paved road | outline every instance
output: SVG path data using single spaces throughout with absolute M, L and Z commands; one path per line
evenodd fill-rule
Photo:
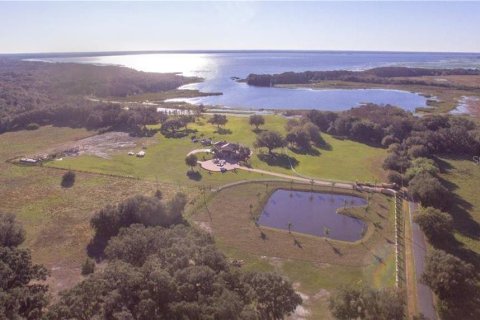
M 418 224 L 411 221 L 412 229 L 412 242 L 414 261 L 417 292 L 417 301 L 418 311 L 430 320 L 436 320 L 437 317 L 433 301 L 433 294 L 430 288 L 421 282 L 420 280 L 425 268 L 426 246 L 425 237 Z M 409 202 L 410 218 L 411 220 L 417 206 L 414 202 Z

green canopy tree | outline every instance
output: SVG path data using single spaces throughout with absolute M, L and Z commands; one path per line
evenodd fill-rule
M 427 237 L 429 238 L 431 242 L 437 242 L 447 238 L 450 236 L 453 228 L 453 222 L 452 217 L 448 214 L 432 207 L 428 207 L 420 211 L 420 213 L 414 217 L 414 221 L 418 224 Z
M 265 119 L 262 115 L 254 114 L 249 117 L 249 124 L 253 126 L 255 126 L 256 130 L 258 130 L 260 126 L 265 124 Z
M 266 131 L 258 135 L 255 144 L 256 147 L 266 147 L 268 150 L 269 154 L 272 154 L 272 150 L 277 148 L 281 148 L 285 146 L 286 142 L 283 136 L 279 133 L 275 131 Z

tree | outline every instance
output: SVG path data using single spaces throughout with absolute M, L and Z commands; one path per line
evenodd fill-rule
M 403 184 L 404 178 L 402 174 L 398 172 L 394 171 L 389 171 L 387 175 L 387 178 L 390 183 L 394 183 L 398 185 L 398 186 L 402 186 Z
M 442 301 L 442 310 L 453 315 L 465 315 L 464 319 L 478 319 L 479 312 L 477 306 L 480 301 L 478 293 L 478 280 L 474 266 L 456 257 L 441 250 L 434 250 L 427 255 L 426 267 L 422 277 L 423 282 L 429 286 L 433 291 Z M 475 313 L 477 317 L 472 317 Z M 465 316 L 470 313 L 468 317 Z
M 70 170 L 66 172 L 65 173 L 62 177 L 61 186 L 65 188 L 67 188 L 72 187 L 75 182 L 76 175 L 76 173 Z
M 385 158 L 383 164 L 383 168 L 386 170 L 391 170 L 396 171 L 402 173 L 408 168 L 410 164 L 408 159 L 406 156 L 400 155 L 395 152 L 392 152 Z M 396 144 L 394 144 L 390 146 L 394 146 Z
M 432 159 L 425 158 L 421 157 L 418 157 L 412 161 L 410 166 L 407 170 L 405 174 L 408 180 L 412 179 L 415 175 L 426 173 L 435 176 L 439 173 L 439 169 L 438 167 Z
M 249 117 L 249 124 L 255 126 L 256 130 L 258 130 L 259 126 L 266 124 L 265 123 L 265 119 L 262 115 L 254 114 Z
M 24 241 L 25 236 L 23 229 L 15 220 L 13 215 L 0 214 L 0 319 L 41 319 L 43 310 L 48 303 L 48 287 L 44 282 L 49 274 L 45 266 L 33 264 L 29 250 L 16 248 Z
M 185 158 L 185 162 L 187 166 L 190 166 L 192 173 L 193 171 L 193 169 L 197 164 L 198 159 L 196 155 L 194 154 L 190 154 Z
M 418 224 L 427 237 L 429 238 L 431 242 L 437 242 L 447 238 L 450 236 L 453 228 L 453 224 L 452 217 L 448 214 L 432 207 L 429 207 L 422 210 L 419 214 L 414 217 L 414 221 Z
M 409 183 L 409 193 L 415 200 L 419 200 L 423 206 L 428 207 L 434 207 L 439 209 L 443 209 L 447 208 L 450 203 L 451 197 L 450 193 L 441 183 L 436 177 L 434 177 L 427 173 L 422 173 L 416 175 Z
M 95 262 L 93 259 L 87 258 L 86 259 L 82 265 L 81 274 L 85 276 L 86 275 L 88 275 L 94 273 L 95 269 Z
M 115 206 L 109 205 L 94 214 L 90 221 L 90 223 L 95 232 L 94 237 L 89 245 L 88 251 L 91 256 L 102 256 L 105 247 L 110 238 L 117 235 L 120 229 L 138 223 L 147 226 L 162 226 L 166 227 L 184 222 L 182 215 L 187 201 L 184 194 L 178 193 L 169 201 L 165 203 L 157 197 L 135 196 L 124 201 Z
M 253 272 L 245 273 L 239 269 L 230 267 L 224 255 L 216 249 L 213 239 L 209 234 L 185 225 L 178 225 L 170 228 L 158 227 L 147 227 L 137 224 L 120 230 L 119 234 L 111 239 L 106 250 L 107 263 L 104 271 L 93 274 L 69 290 L 62 293 L 58 302 L 49 308 L 47 318 L 51 320 L 70 319 L 136 319 L 140 320 L 161 319 L 226 319 L 239 320 L 282 319 L 293 311 L 302 300 L 294 291 L 291 284 L 278 275 Z
M 181 129 L 180 128 L 184 127 L 184 123 L 179 119 L 174 118 L 166 120 L 162 123 L 161 128 L 160 130 L 165 134 L 176 134 L 177 130 Z
M 274 273 L 246 273 L 243 279 L 254 291 L 256 296 L 254 300 L 257 304 L 257 308 L 260 313 L 262 319 L 270 319 L 274 320 L 279 319 L 283 319 L 285 315 L 291 314 L 302 301 L 301 297 L 293 290 L 291 283 L 286 280 L 279 275 Z
M 22 243 L 25 239 L 25 232 L 21 225 L 17 221 L 16 223 L 15 215 L 9 214 L 0 213 L 0 247 L 16 247 Z
M 423 157 L 423 158 L 428 157 L 430 153 L 427 147 L 423 145 L 413 145 L 408 148 L 408 153 L 409 157 L 413 159 Z
M 258 135 L 255 144 L 256 147 L 266 147 L 268 150 L 269 154 L 272 154 L 272 150 L 278 148 L 284 147 L 286 145 L 286 141 L 280 133 L 273 131 L 266 131 Z
M 293 127 L 287 135 L 286 141 L 287 141 L 298 148 L 302 150 L 306 150 L 310 149 L 310 137 L 307 131 L 305 130 L 301 127 L 297 126 L 298 127 Z
M 376 290 L 365 287 L 361 288 L 345 287 L 339 290 L 335 295 L 331 297 L 329 307 L 334 317 L 340 320 L 349 320 L 353 319 L 370 320 L 400 320 L 404 319 L 404 300 L 402 294 L 397 290 L 392 289 Z
M 225 125 L 228 121 L 228 120 L 226 116 L 227 115 L 215 114 L 214 113 L 213 117 L 208 120 L 208 122 L 212 124 L 217 125 L 218 130 L 221 126 Z

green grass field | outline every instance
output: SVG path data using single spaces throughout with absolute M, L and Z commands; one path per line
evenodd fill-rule
M 92 172 L 113 174 L 182 185 L 218 185 L 237 180 L 262 178 L 261 175 L 243 172 L 222 174 L 209 174 L 205 171 L 201 170 L 202 178 L 197 181 L 189 179 L 186 175 L 187 167 L 183 161 L 188 152 L 202 146 L 191 142 L 189 137 L 179 138 L 166 138 L 158 133 L 149 143 L 146 157 L 142 159 L 129 156 L 124 152 L 113 155 L 111 159 L 103 159 L 92 156 L 83 156 L 72 158 L 67 158 L 60 162 L 50 162 L 48 166 L 77 169 Z M 288 151 L 288 155 L 293 158 L 299 163 L 294 169 L 301 175 L 318 178 L 351 181 L 371 181 L 383 179 L 381 164 L 385 155 L 385 150 L 371 147 L 356 142 L 339 140 L 324 134 L 324 138 L 329 145 L 328 150 L 318 149 L 320 155 L 316 156 L 298 154 Z M 248 118 L 244 117 L 228 116 L 229 121 L 225 127 L 228 134 L 219 134 L 216 127 L 207 123 L 207 119 L 203 119 L 188 127 L 196 131 L 195 135 L 213 138 L 215 141 L 224 140 L 243 144 L 252 148 L 255 140 L 256 135 L 248 124 Z M 269 165 L 258 158 L 259 150 L 255 150 L 251 162 L 252 167 L 260 169 L 293 175 L 294 173 L 284 162 L 283 166 Z M 284 126 L 287 121 L 284 117 L 267 115 L 266 124 L 262 129 L 275 130 L 285 134 Z M 280 149 L 276 152 L 285 152 Z
M 198 181 L 189 179 L 186 175 L 188 169 L 183 160 L 189 151 L 202 147 L 191 142 L 189 137 L 178 139 L 168 139 L 159 134 L 151 138 L 142 139 L 138 142 L 147 146 L 145 158 L 130 157 L 123 152 L 117 152 L 109 159 L 90 156 L 67 157 L 62 161 L 53 161 L 41 166 L 18 166 L 4 161 L 14 157 L 43 153 L 96 133 L 80 129 L 43 127 L 35 131 L 20 131 L 0 135 L 0 197 L 2 201 L 2 210 L 15 213 L 26 228 L 27 234 L 26 246 L 32 249 L 34 262 L 45 264 L 53 273 L 49 280 L 53 295 L 81 280 L 80 267 L 86 256 L 85 248 L 92 235 L 89 222 L 92 213 L 109 203 L 114 203 L 136 194 L 153 194 L 157 187 L 163 191 L 167 197 L 177 191 L 186 191 L 190 197 L 189 218 L 198 217 L 194 213 L 202 208 L 200 187 L 213 187 L 240 180 L 264 180 L 272 177 L 243 171 L 209 174 L 201 169 L 202 178 Z M 216 237 L 219 246 L 227 256 L 245 260 L 245 268 L 255 270 L 275 270 L 287 276 L 306 297 L 305 307 L 311 315 L 307 318 L 315 319 L 321 314 L 328 314 L 328 297 L 334 288 L 342 284 L 362 282 L 379 287 L 392 284 L 394 271 L 392 250 L 378 239 L 367 243 L 367 248 L 360 249 L 341 244 L 336 245 L 344 252 L 343 258 L 337 257 L 330 248 L 321 248 L 312 255 L 310 250 L 320 244 L 325 247 L 324 241 L 313 237 L 298 236 L 306 246 L 305 252 L 301 253 L 291 247 L 291 239 L 278 246 L 271 242 L 272 248 L 263 253 L 251 252 L 229 242 L 224 235 Z M 320 155 L 312 156 L 287 153 L 298 161 L 296 171 L 303 175 L 321 178 L 345 180 L 374 180 L 383 178 L 379 163 L 385 155 L 385 150 L 369 147 L 355 142 L 338 140 L 328 135 L 323 136 L 330 146 L 328 150 L 319 149 Z M 248 124 L 248 118 L 231 116 L 226 127 L 232 133 L 224 135 L 217 134 L 215 127 L 203 120 L 189 126 L 197 131 L 196 135 L 242 143 L 252 147 L 256 136 Z M 292 175 L 291 169 L 268 165 L 255 156 L 260 150 L 256 150 L 251 162 L 252 167 Z M 60 181 L 65 169 L 77 170 L 76 182 L 72 188 L 60 188 Z M 267 117 L 267 125 L 263 128 L 284 132 L 285 118 L 271 115 Z M 220 210 L 231 212 L 232 203 L 222 203 Z M 244 205 L 249 202 L 240 193 L 234 199 Z M 248 220 L 246 225 L 232 230 L 233 234 L 250 226 Z M 389 233 L 390 220 L 386 220 L 384 232 Z M 243 187 L 248 196 L 256 188 Z M 381 264 L 372 253 L 382 258 Z
M 189 219 L 201 227 L 212 231 L 219 246 L 230 257 L 245 261 L 245 268 L 265 271 L 274 270 L 286 275 L 300 292 L 306 296 L 305 307 L 311 315 L 311 319 L 328 319 L 328 298 L 340 285 L 355 284 L 364 284 L 379 288 L 393 286 L 395 277 L 395 265 L 393 241 L 393 216 L 391 198 L 376 193 L 371 198 L 369 208 L 348 208 L 349 213 L 365 220 L 368 225 L 368 230 L 362 241 L 351 243 L 320 238 L 297 233 L 255 226 L 250 213 L 250 204 L 255 214 L 259 214 L 266 199 L 276 187 L 291 188 L 290 183 L 268 182 L 268 189 L 264 183 L 251 183 L 228 188 L 210 196 L 205 204 L 201 205 Z M 294 184 L 295 189 L 310 190 L 311 186 Z M 331 191 L 330 188 L 314 187 L 319 191 Z M 261 238 L 261 232 L 266 233 L 266 239 Z M 301 246 L 295 245 L 294 238 L 301 244 Z
M 13 212 L 26 229 L 27 235 L 25 246 L 31 249 L 34 262 L 45 264 L 52 273 L 48 281 L 53 294 L 70 287 L 81 279 L 80 267 L 86 257 L 85 249 L 92 235 L 89 223 L 92 213 L 110 203 L 115 203 L 136 194 L 153 194 L 158 185 L 150 181 L 127 179 L 95 174 L 77 172 L 75 184 L 70 188 L 61 188 L 60 183 L 64 171 L 38 166 L 20 166 L 7 163 L 7 159 L 33 153 L 38 153 L 53 147 L 95 134 L 82 129 L 43 127 L 38 130 L 13 132 L 0 135 L 0 212 Z M 180 188 L 170 185 L 158 184 L 167 198 Z M 197 190 L 185 190 L 193 199 Z
M 454 203 L 452 207 L 449 211 L 452 215 L 454 219 L 455 229 L 455 238 L 459 241 L 468 249 L 473 251 L 480 257 L 480 199 L 479 195 L 480 187 L 480 165 L 476 164 L 472 159 L 454 159 L 442 158 L 442 168 L 444 172 L 441 176 L 447 182 L 447 186 L 454 195 Z

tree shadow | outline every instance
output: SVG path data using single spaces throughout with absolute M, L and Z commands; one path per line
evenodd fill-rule
M 323 139 L 323 137 L 320 137 L 320 139 L 316 141 L 313 141 L 314 145 L 318 148 L 322 149 L 323 150 L 331 151 L 332 150 L 332 146 Z
M 266 241 L 268 238 L 266 234 L 262 231 L 260 231 L 260 238 L 264 241 Z
M 69 188 L 73 187 L 74 183 L 75 183 L 75 179 L 63 179 L 61 182 L 61 186 L 64 188 Z
M 265 131 L 267 131 L 266 129 L 256 128 L 255 128 L 251 130 L 253 131 L 252 132 L 256 133 L 254 134 L 259 134 Z
M 471 216 L 470 212 L 473 208 L 473 205 L 469 202 L 462 198 L 454 191 L 458 189 L 458 185 L 442 178 L 440 178 L 441 183 L 448 189 L 451 195 L 451 199 L 449 207 L 447 211 L 452 216 L 454 227 L 455 229 L 464 235 L 476 240 L 480 240 L 480 224 Z
M 451 164 L 444 160 L 438 157 L 434 157 L 436 158 L 434 159 L 439 168 L 441 173 L 446 173 L 450 170 L 455 168 L 451 165 Z
M 230 129 L 224 128 L 219 128 L 213 132 L 221 135 L 227 135 L 232 134 L 232 131 Z
M 164 137 L 169 138 L 176 138 L 176 139 L 185 137 L 189 135 L 197 132 L 199 130 L 193 129 L 187 129 L 183 130 L 178 130 L 174 131 L 160 130 L 161 133 Z
M 314 156 L 318 156 L 321 154 L 319 150 L 315 148 L 299 148 L 292 146 L 288 148 L 290 149 L 289 150 L 296 154 L 307 155 Z
M 109 239 L 104 237 L 100 237 L 96 233 L 95 236 L 91 239 L 86 248 L 88 256 L 94 258 L 97 262 L 101 260 L 104 256 L 104 251 L 107 245 Z
M 303 249 L 303 247 L 301 243 L 297 238 L 293 237 L 294 243 L 294 245 L 301 249 Z
M 330 246 L 334 253 L 339 256 L 343 256 L 343 254 L 340 249 L 336 247 L 327 239 L 326 238 L 326 243 Z
M 200 171 L 196 171 L 188 170 L 186 174 L 189 179 L 196 181 L 200 181 L 202 179 L 202 175 L 201 175 Z
M 296 167 L 299 163 L 297 159 L 293 157 L 291 157 L 285 154 L 281 154 L 274 153 L 270 154 L 258 154 L 257 156 L 259 160 L 266 163 L 270 166 L 276 166 L 281 167 L 286 169 L 290 169 L 292 167 Z

